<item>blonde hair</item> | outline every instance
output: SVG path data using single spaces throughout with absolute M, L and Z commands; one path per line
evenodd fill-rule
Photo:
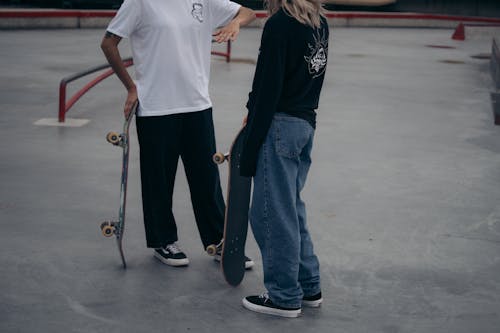
M 320 0 L 264 0 L 267 9 L 270 15 L 272 15 L 277 12 L 281 8 L 283 8 L 287 14 L 291 16 L 301 23 L 309 26 L 319 28 L 321 24 L 321 16 L 324 16 L 324 10 L 322 4 Z

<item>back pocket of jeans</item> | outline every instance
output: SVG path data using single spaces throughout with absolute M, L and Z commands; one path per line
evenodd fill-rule
M 277 117 L 273 119 L 274 135 L 274 140 L 276 152 L 280 156 L 288 158 L 295 158 L 299 157 L 303 149 L 309 141 L 311 129 L 310 125 L 302 119 L 290 117 Z

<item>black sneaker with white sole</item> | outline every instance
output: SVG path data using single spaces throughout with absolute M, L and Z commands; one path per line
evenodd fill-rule
M 267 294 L 264 294 L 259 296 L 248 296 L 243 299 L 242 303 L 245 308 L 252 311 L 260 313 L 272 315 L 289 318 L 294 318 L 298 317 L 301 313 L 301 308 L 285 308 L 274 304 L 269 298 Z
M 321 292 L 311 296 L 304 296 L 302 301 L 302 305 L 308 307 L 313 307 L 315 308 L 320 307 L 323 300 Z
M 162 262 L 168 265 L 173 266 L 186 266 L 190 263 L 186 255 L 180 249 L 174 242 L 162 248 L 156 249 L 154 251 L 154 256 Z
M 252 269 L 252 268 L 254 265 L 255 264 L 254 261 L 246 256 L 245 257 L 245 269 L 247 270 Z M 214 260 L 218 262 L 222 261 L 221 260 L 221 250 L 218 250 L 214 256 Z

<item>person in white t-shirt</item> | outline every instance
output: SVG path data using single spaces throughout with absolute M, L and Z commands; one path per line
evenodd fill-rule
M 190 261 L 177 244 L 178 239 L 176 223 L 172 211 L 172 197 L 179 155 L 182 159 L 189 186 L 194 213 L 203 246 L 218 243 L 223 235 L 224 204 L 218 169 L 211 159 L 216 148 L 211 103 L 208 90 L 212 39 L 220 43 L 237 39 L 240 27 L 256 19 L 253 11 L 228 0 L 125 0 L 108 27 L 101 47 L 107 59 L 128 92 L 124 109 L 125 117 L 129 114 L 134 103 L 140 101 L 136 121 L 140 152 L 142 197 L 147 246 L 154 249 L 154 255 L 164 263 L 174 266 L 186 266 Z M 123 37 L 130 40 L 135 69 L 135 82 L 131 77 L 122 62 L 118 46 Z M 247 269 L 254 263 L 247 258 Z

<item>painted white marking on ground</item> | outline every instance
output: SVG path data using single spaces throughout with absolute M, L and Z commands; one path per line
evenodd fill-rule
M 89 123 L 91 121 L 88 119 L 83 119 L 67 118 L 66 117 L 65 122 L 59 122 L 57 118 L 42 118 L 35 122 L 34 121 L 34 125 L 39 126 L 47 126 L 68 127 L 81 127 Z

